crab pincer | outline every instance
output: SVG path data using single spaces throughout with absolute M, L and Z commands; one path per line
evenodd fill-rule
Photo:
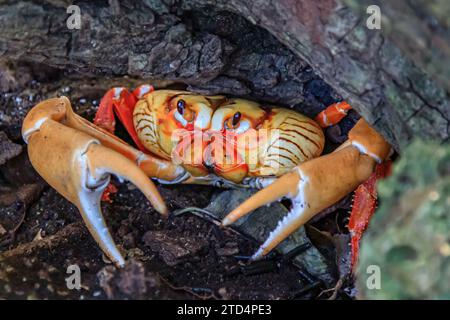
M 129 180 L 139 188 L 158 212 L 165 216 L 169 215 L 167 207 L 155 186 L 144 171 L 131 159 L 133 154 L 138 158 L 139 152 L 124 144 L 117 138 L 95 127 L 91 124 L 87 125 L 84 120 L 73 112 L 69 100 L 65 97 L 61 97 L 44 101 L 32 109 L 25 118 L 22 129 L 23 138 L 28 144 L 28 152 L 31 163 L 41 176 L 55 189 L 78 208 L 90 232 L 111 261 L 119 266 L 123 266 L 125 261 L 115 244 L 107 227 L 100 209 L 100 197 L 110 181 L 111 174 L 115 175 L 121 179 Z M 123 151 L 128 151 L 128 156 L 106 145 L 115 146 Z
M 229 225 L 259 207 L 284 197 L 290 198 L 292 202 L 292 210 L 283 218 L 254 255 L 253 259 L 259 259 L 269 252 L 292 233 L 321 211 L 332 205 L 351 192 L 370 177 L 377 163 L 381 163 L 387 158 L 391 148 L 384 138 L 368 125 L 362 118 L 349 133 L 349 139 L 334 152 L 300 164 L 292 171 L 284 175 L 271 184 L 248 199 L 225 217 L 221 223 L 225 226 Z

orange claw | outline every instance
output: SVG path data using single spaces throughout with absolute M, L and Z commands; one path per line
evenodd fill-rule
M 325 110 L 321 112 L 316 116 L 315 121 L 319 123 L 321 127 L 325 128 L 336 124 L 343 119 L 352 108 L 347 102 L 343 101 L 328 106 Z
M 28 145 L 29 158 L 36 171 L 55 189 L 68 200 L 78 207 L 79 211 L 89 230 L 107 256 L 118 266 L 123 266 L 125 261 L 113 240 L 101 213 L 100 200 L 103 193 L 109 183 L 111 175 L 130 181 L 143 193 L 157 211 L 161 213 L 163 217 L 168 217 L 168 209 L 154 184 L 148 176 L 172 180 L 183 174 L 184 170 L 167 162 L 144 154 L 128 145 L 124 142 L 103 129 L 97 127 L 73 112 L 70 102 L 66 97 L 62 97 L 43 101 L 30 110 L 24 120 L 22 128 L 22 135 L 24 140 Z
M 315 215 L 335 203 L 354 190 L 371 176 L 377 164 L 382 162 L 387 158 L 391 148 L 381 135 L 376 132 L 364 119 L 360 119 L 349 133 L 349 140 L 342 145 L 332 153 L 301 163 L 291 172 L 284 175 L 265 188 L 259 191 L 236 208 L 223 219 L 222 224 L 227 226 L 259 207 L 286 196 L 292 200 L 292 207 L 290 211 L 278 224 L 252 258 L 259 259 L 268 253 L 293 232 L 303 225 Z
M 359 246 L 361 238 L 369 223 L 371 218 L 375 211 L 377 202 L 377 197 L 376 182 L 380 179 L 384 178 L 390 174 L 391 164 L 393 164 L 389 161 L 377 165 L 374 171 L 367 181 L 358 186 L 358 187 L 355 191 L 351 214 L 348 226 L 351 236 L 351 265 L 352 269 L 356 266 L 359 254 Z

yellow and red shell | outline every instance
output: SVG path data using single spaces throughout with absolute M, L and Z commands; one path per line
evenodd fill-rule
M 138 101 L 134 110 L 133 121 L 139 139 L 150 152 L 163 158 L 179 162 L 191 175 L 199 177 L 213 174 L 239 184 L 245 177 L 279 176 L 293 169 L 296 165 L 316 157 L 322 153 L 325 139 L 322 129 L 315 121 L 295 111 L 279 107 L 263 105 L 252 101 L 222 96 L 205 96 L 185 91 L 167 90 L 157 90 L 146 95 Z

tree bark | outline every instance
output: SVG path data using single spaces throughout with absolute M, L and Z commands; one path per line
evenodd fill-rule
M 382 10 L 383 33 L 397 46 L 401 49 L 403 53 L 407 56 L 434 78 L 448 91 L 450 91 L 450 44 L 450 20 L 447 18 L 450 11 L 450 2 L 446 0 L 437 0 L 431 1 L 427 0 L 405 1 L 356 0 L 345 0 L 344 2 L 351 8 L 363 15 L 366 14 L 367 7 L 371 5 L 378 5 Z
M 292 0 L 218 0 L 144 1 L 80 2 L 82 25 L 81 30 L 69 30 L 66 25 L 68 1 L 54 0 L 39 4 L 29 1 L 4 1 L 0 2 L 0 53 L 4 58 L 42 63 L 88 76 L 103 75 L 128 75 L 150 79 L 167 79 L 188 84 L 191 88 L 209 93 L 220 92 L 263 99 L 292 105 L 301 104 L 306 110 L 309 104 L 323 104 L 317 96 L 310 102 L 305 94 L 312 81 L 320 81 L 314 73 L 308 71 L 309 66 L 385 136 L 399 152 L 415 136 L 446 142 L 450 136 L 450 107 L 449 96 L 437 72 L 425 73 L 421 68 L 431 71 L 424 63 L 415 64 L 401 51 L 400 34 L 392 41 L 384 35 L 385 30 L 369 30 L 366 26 L 366 15 L 358 15 L 337 0 L 298 1 Z M 212 27 L 201 27 L 201 21 L 217 18 Z M 228 20 L 226 14 L 216 14 L 222 10 L 234 13 Z M 252 26 L 235 15 L 243 17 L 258 27 Z M 414 23 L 418 16 L 413 16 L 407 23 Z M 424 52 L 422 62 L 428 56 Z M 277 40 L 287 47 L 279 46 Z

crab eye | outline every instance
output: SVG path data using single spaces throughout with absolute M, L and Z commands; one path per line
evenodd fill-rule
M 233 116 L 232 121 L 232 126 L 235 127 L 239 122 L 241 118 L 241 114 L 240 112 L 236 112 Z
M 224 124 L 225 129 L 233 132 L 237 134 L 240 134 L 246 132 L 250 127 L 251 129 L 251 124 L 248 120 L 244 119 L 242 119 L 242 115 L 240 112 L 236 112 L 232 117 L 228 118 Z
M 185 101 L 183 99 L 179 99 L 181 100 L 178 100 L 177 105 L 177 110 L 180 115 L 183 115 L 185 108 Z

